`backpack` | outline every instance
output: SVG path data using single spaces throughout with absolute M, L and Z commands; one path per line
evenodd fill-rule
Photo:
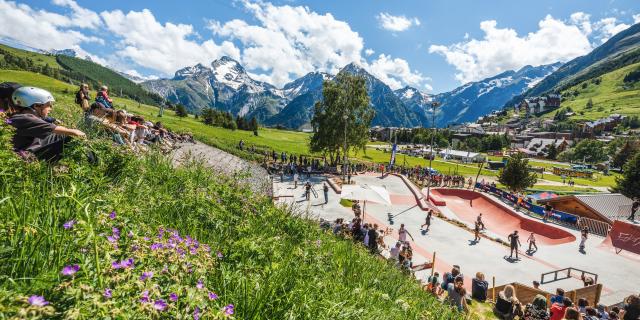
M 22 85 L 14 82 L 2 82 L 4 83 L 0 83 L 0 107 L 6 105 L 8 107 L 12 105 L 11 102 L 11 97 L 14 91 L 21 87 L 22 87 Z
M 76 93 L 75 98 L 75 103 L 78 104 L 82 104 L 82 93 L 81 95 L 82 91 L 80 90 Z

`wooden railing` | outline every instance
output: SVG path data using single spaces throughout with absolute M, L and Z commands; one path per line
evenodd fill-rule
M 542 284 L 556 281 L 571 278 L 572 276 L 571 274 L 573 270 L 581 273 L 580 279 L 585 279 L 585 275 L 591 275 L 594 280 L 594 284 L 596 284 L 598 279 L 598 275 L 594 273 L 575 268 L 569 267 L 570 268 L 566 268 L 553 271 L 541 274 L 541 278 L 540 283 Z M 554 274 L 553 280 L 547 281 L 545 281 L 545 276 L 550 275 L 550 274 Z M 564 271 L 566 271 L 566 276 L 560 278 L 559 279 L 558 274 Z

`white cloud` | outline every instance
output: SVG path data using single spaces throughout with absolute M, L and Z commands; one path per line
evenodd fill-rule
M 409 85 L 423 89 L 431 90 L 433 89 L 430 85 L 425 83 L 429 78 L 423 76 L 421 73 L 411 70 L 407 61 L 399 58 L 393 58 L 390 56 L 384 54 L 380 54 L 371 64 L 364 67 L 375 76 L 395 90 L 400 88 L 404 85 Z
M 479 80 L 509 70 L 518 69 L 526 65 L 537 65 L 553 63 L 559 61 L 566 61 L 589 52 L 592 48 L 588 38 L 584 31 L 574 23 L 566 23 L 548 15 L 538 23 L 539 30 L 520 37 L 515 30 L 508 28 L 497 28 L 496 20 L 482 21 L 480 27 L 485 34 L 482 40 L 472 39 L 446 46 L 442 45 L 431 45 L 428 52 L 442 54 L 448 63 L 456 67 L 457 71 L 455 77 L 462 83 Z
M 633 23 L 635 24 L 640 23 L 640 14 L 636 14 L 632 16 L 632 17 L 634 21 Z
M 388 13 L 382 12 L 377 15 L 376 17 L 381 27 L 386 30 L 397 32 L 401 32 L 406 30 L 413 26 L 419 26 L 421 21 L 417 18 L 408 18 L 403 15 L 401 16 L 394 16 Z
M 102 22 L 98 14 L 91 10 L 81 7 L 73 0 L 52 0 L 53 4 L 60 6 L 67 7 L 71 9 L 73 14 L 70 18 L 70 26 L 76 26 L 76 27 L 93 29 L 97 28 L 101 26 Z
M 92 27 L 94 22 L 88 22 L 80 21 L 75 15 L 76 10 L 81 10 L 74 1 L 66 1 L 67 5 L 76 7 L 72 16 L 63 15 L 41 10 L 35 10 L 25 4 L 20 4 L 10 1 L 0 0 L 0 36 L 18 41 L 29 46 L 46 50 L 53 49 L 63 49 L 72 48 L 77 49 L 81 43 L 88 42 L 95 42 L 102 43 L 102 40 L 95 37 L 87 36 L 75 30 L 69 29 L 71 27 Z
M 243 44 L 242 61 L 246 68 L 260 73 L 269 74 L 270 83 L 280 86 L 291 80 L 291 76 L 298 77 L 315 70 L 333 73 L 337 72 L 339 68 L 353 61 L 360 61 L 363 47 L 363 40 L 358 33 L 352 30 L 347 22 L 337 20 L 329 13 L 321 14 L 311 11 L 307 7 L 299 6 L 275 6 L 270 3 L 255 3 L 243 1 L 245 8 L 259 21 L 259 25 L 251 25 L 242 20 L 235 19 L 222 24 L 218 22 L 211 22 L 210 28 L 216 35 L 238 40 Z M 268 80 L 265 76 L 261 80 Z
M 369 48 L 365 50 L 365 54 L 366 56 L 370 56 L 374 54 L 376 52 L 372 49 Z
M 570 18 L 571 22 L 582 30 L 584 34 L 588 35 L 592 33 L 592 26 L 590 20 L 590 15 L 583 12 L 576 12 L 572 14 L 571 13 Z
M 200 63 L 207 65 L 220 56 L 226 55 L 239 59 L 239 51 L 232 42 L 224 41 L 220 46 L 212 40 L 197 42 L 188 38 L 195 35 L 192 25 L 167 23 L 163 25 L 157 21 L 149 10 L 145 9 L 139 12 L 131 11 L 126 14 L 119 10 L 102 12 L 100 16 L 104 19 L 106 28 L 114 35 L 120 39 L 119 46 L 115 53 L 121 57 L 130 59 L 138 65 L 159 71 L 165 74 L 170 74 L 183 67 Z
M 630 25 L 622 23 L 618 24 L 616 17 L 610 17 L 608 18 L 604 18 L 600 20 L 595 24 L 594 28 L 598 30 L 600 33 L 599 37 L 602 43 L 606 42 L 610 38 L 616 34 L 630 27 Z

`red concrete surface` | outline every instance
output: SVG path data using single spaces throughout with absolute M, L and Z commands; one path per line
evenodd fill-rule
M 449 189 L 437 188 L 430 191 L 435 194 L 433 195 L 446 202 L 446 206 L 462 221 L 473 224 L 476 220 L 479 213 L 483 214 L 482 220 L 485 225 L 486 229 L 500 236 L 506 237 L 515 230 L 519 231 L 521 244 L 526 247 L 526 240 L 531 232 L 534 232 L 537 244 L 552 245 L 567 243 L 575 241 L 576 237 L 567 231 L 546 223 L 524 217 L 512 211 L 501 204 L 481 193 L 462 189 Z

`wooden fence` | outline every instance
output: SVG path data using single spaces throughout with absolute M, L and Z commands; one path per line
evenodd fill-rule
M 534 298 L 539 294 L 546 297 L 548 306 L 551 306 L 551 297 L 553 294 L 543 290 L 535 288 L 515 282 L 513 283 L 509 283 L 515 288 L 515 295 L 523 306 L 529 303 L 533 302 Z M 599 301 L 602 289 L 602 285 L 600 284 L 593 285 L 565 292 L 565 296 L 571 299 L 575 304 L 579 298 L 585 298 L 589 301 L 591 305 L 596 305 Z M 509 284 L 506 284 L 490 289 L 489 294 L 491 299 L 495 302 L 498 296 L 499 292 L 503 290 L 505 286 Z

